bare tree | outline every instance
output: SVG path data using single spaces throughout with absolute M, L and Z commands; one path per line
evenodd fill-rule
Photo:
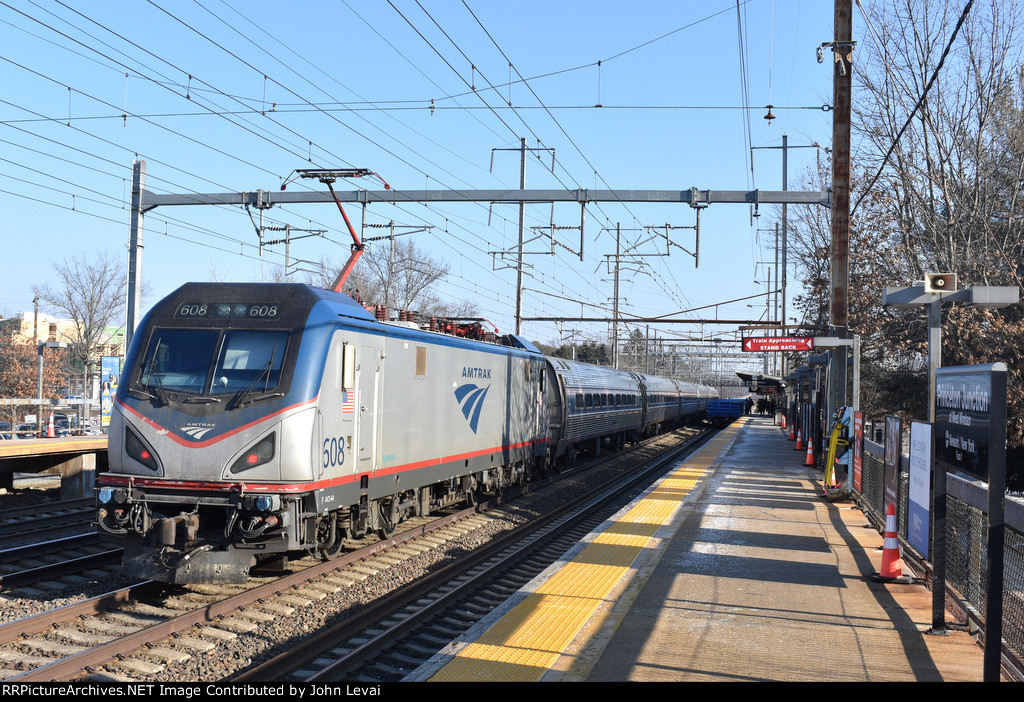
M 1020 286 L 1024 271 L 1024 77 L 1022 72 L 1024 11 L 1020 0 L 975 1 L 967 14 L 962 0 L 892 0 L 871 4 L 865 14 L 866 39 L 858 44 L 855 60 L 857 87 L 853 124 L 855 140 L 851 230 L 851 326 L 866 340 L 867 362 L 875 365 L 861 374 L 875 386 L 862 388 L 873 410 L 924 416 L 923 359 L 928 346 L 924 311 L 880 308 L 882 290 L 888 285 L 911 285 L 928 272 L 953 272 L 965 284 Z M 1008 440 L 1014 450 L 1024 448 L 1024 405 L 1020 372 L 1024 366 L 1024 313 L 1020 306 L 994 311 L 953 304 L 944 308 L 942 365 L 966 365 L 1004 360 L 1010 369 Z M 795 254 L 803 260 L 804 306 L 810 318 L 827 302 L 827 273 L 819 265 L 828 260 L 823 222 L 796 221 Z M 908 393 L 910 382 L 921 389 Z
M 347 281 L 344 291 L 366 305 L 382 305 L 389 308 L 415 311 L 424 315 L 450 318 L 471 317 L 478 315 L 476 306 L 470 302 L 453 302 L 442 299 L 436 292 L 436 284 L 448 274 L 449 268 L 443 261 L 431 256 L 410 241 L 394 240 L 389 243 L 367 249 Z M 306 278 L 311 285 L 327 288 L 332 284 L 340 267 L 329 259 L 321 259 L 318 272 Z
M 393 240 L 388 245 L 372 248 L 364 258 L 371 277 L 377 284 L 384 299 L 380 304 L 401 309 L 413 309 L 422 305 L 426 294 L 433 285 L 448 274 L 449 266 L 416 247 L 415 243 L 410 240 Z
M 58 316 L 74 323 L 76 338 L 68 338 L 70 351 L 69 356 L 81 363 L 87 363 L 96 353 L 100 345 L 109 342 L 110 328 L 123 329 L 127 286 L 126 264 L 107 252 L 100 252 L 90 259 L 81 253 L 52 266 L 56 277 L 53 282 L 31 287 L 46 309 Z

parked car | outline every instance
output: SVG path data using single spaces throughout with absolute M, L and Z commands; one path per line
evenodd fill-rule
M 11 429 L 11 423 L 4 421 L 0 421 L 0 440 L 13 440 L 13 435 Z
M 39 438 L 39 430 L 32 425 L 26 424 L 19 424 L 14 431 L 14 439 L 30 439 Z

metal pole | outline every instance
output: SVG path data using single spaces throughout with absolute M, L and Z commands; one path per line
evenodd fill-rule
M 620 273 L 619 269 L 620 241 L 620 225 L 617 223 L 616 232 L 616 252 L 614 278 L 613 320 L 612 324 L 613 332 L 613 368 L 618 370 L 619 364 L 618 318 L 619 300 L 619 279 Z
M 126 310 L 127 314 L 125 330 L 125 349 L 129 348 L 139 319 L 141 290 L 141 252 L 143 248 L 143 237 L 144 215 L 141 204 L 142 192 L 145 185 L 146 161 L 134 161 L 133 165 L 130 224 L 130 232 Z M 83 387 L 83 399 L 86 392 Z
M 928 421 L 934 424 L 936 420 L 935 392 L 936 388 L 936 373 L 941 364 L 941 295 L 932 295 L 933 299 L 928 304 L 928 357 L 929 361 L 928 384 Z
M 38 357 L 37 364 L 38 368 L 37 373 L 37 390 L 38 404 L 37 427 L 41 426 L 43 406 L 43 392 L 42 387 L 43 365 L 43 349 L 44 347 L 42 343 L 37 343 L 37 350 Z
M 520 198 L 519 205 L 517 271 L 515 326 L 515 335 L 521 334 L 522 311 L 522 286 L 525 204 L 524 200 Z M 526 140 L 524 136 L 521 140 L 521 167 L 520 190 L 525 192 L 525 171 L 526 149 Z
M 933 479 L 932 504 L 931 508 L 932 518 L 932 550 L 931 554 L 932 568 L 932 623 L 929 633 L 937 635 L 947 635 L 946 620 L 946 537 L 945 539 L 947 506 L 946 467 L 935 461 L 935 449 L 937 438 L 935 434 L 935 423 L 933 418 L 930 425 L 932 444 L 930 449 L 931 469 Z M 934 383 L 934 374 L 929 382 Z
M 649 325 L 646 325 L 645 330 L 644 364 L 644 373 L 649 375 L 649 354 L 650 336 L 650 332 Z
M 991 373 L 991 399 L 988 480 L 988 532 L 987 537 L 988 583 L 986 596 L 985 643 L 983 662 L 983 681 L 988 682 L 999 682 L 1001 678 L 1001 662 L 1004 586 L 1005 504 L 1005 460 L 1007 373 L 1004 366 L 1001 371 Z
M 775 245 L 774 250 L 775 258 L 774 265 L 776 281 L 776 287 L 780 286 L 779 261 L 779 223 L 775 222 Z M 773 291 L 772 315 L 778 320 L 779 306 L 779 292 Z M 772 365 L 772 371 L 781 376 L 780 360 L 784 354 L 779 353 L 774 355 Z M 778 328 L 773 332 L 773 336 L 782 336 L 785 323 L 785 319 L 781 321 L 782 326 Z
M 781 317 L 783 328 L 779 333 L 783 335 L 787 322 L 786 313 L 787 271 L 788 229 L 787 206 L 784 202 L 782 208 L 782 240 L 781 285 Z M 783 165 L 782 184 L 783 191 L 788 191 L 788 136 L 784 134 L 783 138 L 782 161 Z M 780 376 L 785 377 L 788 373 L 788 364 L 786 355 L 782 354 Z

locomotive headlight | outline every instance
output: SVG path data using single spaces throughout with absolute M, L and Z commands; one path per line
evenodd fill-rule
M 272 460 L 275 454 L 275 439 L 276 433 L 271 433 L 252 446 L 239 457 L 230 468 L 230 473 L 236 473 L 256 467 L 267 463 Z

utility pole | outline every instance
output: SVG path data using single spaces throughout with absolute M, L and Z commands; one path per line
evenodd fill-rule
M 848 332 L 849 261 L 850 169 L 851 116 L 853 63 L 852 56 L 855 44 L 852 40 L 852 0 L 835 0 L 834 19 L 835 42 L 834 46 L 833 167 L 831 267 L 831 312 L 830 319 L 835 335 L 846 339 Z M 831 399 L 827 421 L 839 406 L 847 405 L 847 346 L 838 346 L 832 351 L 831 368 Z

